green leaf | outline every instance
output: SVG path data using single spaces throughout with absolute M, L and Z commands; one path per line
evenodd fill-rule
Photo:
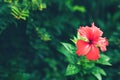
M 69 63 L 76 64 L 77 62 L 77 55 L 73 52 L 73 53 L 69 53 L 71 52 L 73 51 L 69 50 L 71 51 L 69 52 L 68 50 L 71 49 L 69 48 L 68 48 L 69 47 L 64 44 L 66 47 L 67 48 L 63 47 L 65 46 L 61 46 L 57 48 L 59 52 L 60 52 L 65 55 L 67 59 L 69 62 Z M 67 50 L 65 50 L 67 49 L 65 48 L 69 49 Z M 66 44 L 67 44 L 67 43 L 66 42 Z
M 42 10 L 46 8 L 46 4 L 44 3 L 42 3 L 39 5 L 39 9 Z
M 42 8 L 46 8 L 46 4 L 44 3 L 42 3 Z
M 78 31 L 77 33 L 77 39 L 81 39 L 81 37 Z
M 84 37 L 82 37 L 79 33 L 78 31 L 77 36 L 77 40 L 80 40 L 78 39 L 85 41 L 89 41 Z
M 12 12 L 16 14 L 20 13 L 20 12 L 18 8 L 14 6 L 11 7 Z
M 107 56 L 103 54 L 102 53 L 100 59 L 95 63 L 98 63 L 104 65 L 110 65 L 108 66 L 112 65 L 109 63 L 110 58 Z
M 95 67 L 94 70 L 95 68 L 97 72 L 105 76 L 107 75 L 105 71 L 101 68 L 99 67 Z
M 106 76 L 107 75 L 105 71 L 101 68 L 99 70 L 102 75 Z
M 78 38 L 74 36 L 73 39 L 70 40 L 75 43 L 76 43 L 78 39 L 76 39 Z
M 12 6 L 11 8 L 12 12 L 11 13 L 15 18 L 20 19 L 26 20 L 26 19 L 29 15 L 29 10 L 25 8 L 23 9 L 19 8 L 15 6 Z
M 85 13 L 86 11 L 85 7 L 84 6 L 80 6 L 77 5 L 73 6 L 73 8 L 74 11 L 79 11 Z
M 67 50 L 71 53 L 73 54 L 75 50 L 75 47 L 72 45 L 68 43 L 63 43 L 62 41 L 62 44 L 66 49 Z
M 95 67 L 92 72 L 92 73 L 98 80 L 102 80 L 102 76 L 100 75 L 102 75 L 106 76 L 106 72 L 101 68 L 99 67 Z
M 93 72 L 92 73 L 98 80 L 102 80 L 102 78 L 100 74 L 101 73 L 97 73 Z
M 72 75 L 77 74 L 80 70 L 76 65 L 70 64 L 67 66 L 66 73 L 67 77 L 68 75 Z

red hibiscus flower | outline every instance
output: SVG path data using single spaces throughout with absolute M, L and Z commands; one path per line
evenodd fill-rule
M 83 27 L 80 27 L 78 30 L 78 32 L 82 39 L 79 39 L 76 44 L 77 48 L 77 51 L 76 52 L 78 56 L 84 56 L 85 55 L 87 59 L 92 60 L 97 60 L 100 56 L 99 47 L 102 51 L 106 51 L 106 47 L 108 44 L 108 40 L 105 38 L 101 37 L 103 33 L 100 29 L 95 26 L 93 22 L 91 27 L 87 26 Z

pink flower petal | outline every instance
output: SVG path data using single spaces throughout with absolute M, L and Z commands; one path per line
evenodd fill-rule
M 98 43 L 98 45 L 102 51 L 106 51 L 106 49 L 107 51 L 106 46 L 108 46 L 108 40 L 105 38 L 100 37 Z
M 78 40 L 76 45 L 77 47 L 77 51 L 76 52 L 79 56 L 82 55 L 86 55 L 86 58 L 90 60 L 96 60 L 100 57 L 99 52 L 100 54 L 99 50 L 100 49 L 95 46 L 101 47 L 99 48 L 103 51 L 106 51 L 106 47 L 108 44 L 108 40 L 105 38 L 103 38 L 101 37 L 103 33 L 100 29 L 101 28 L 97 28 L 94 24 L 93 22 L 91 27 L 87 26 L 83 27 L 80 27 L 78 30 L 78 31 L 80 35 L 80 36 L 86 38 L 86 40 L 82 41 L 84 40 Z
M 88 39 L 90 39 L 92 34 L 92 31 L 90 27 L 86 26 L 87 27 L 80 27 L 78 30 L 78 31 L 82 37 L 84 37 Z
M 83 27 L 80 27 L 78 30 L 78 31 L 82 37 L 84 37 L 88 39 L 88 40 L 92 40 L 94 42 L 92 43 L 97 43 L 99 39 L 99 37 L 101 37 L 103 33 L 100 29 L 95 26 L 93 22 L 91 27 L 87 26 Z
M 93 42 L 96 43 L 98 42 L 100 36 L 101 37 L 103 33 L 99 28 L 97 28 L 94 24 L 93 22 L 91 27 L 92 31 L 92 36 L 91 34 Z
M 99 50 L 96 46 L 92 45 L 91 46 L 91 50 L 86 54 L 86 58 L 90 60 L 96 60 L 100 57 L 99 52 Z
M 90 45 L 88 44 L 89 43 L 81 40 L 78 40 L 76 45 L 77 47 L 77 51 L 75 52 L 79 55 L 78 56 L 82 55 L 82 56 L 87 54 L 88 53 L 90 49 Z

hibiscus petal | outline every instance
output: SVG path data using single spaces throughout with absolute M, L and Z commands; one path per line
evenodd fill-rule
M 81 40 L 78 40 L 76 45 L 77 47 L 77 51 L 75 52 L 79 55 L 78 56 L 82 55 L 86 55 L 88 53 L 90 49 L 90 45 L 88 44 L 89 43 Z
M 90 39 L 92 34 L 92 31 L 90 27 L 86 26 L 84 27 L 80 27 L 78 30 L 78 31 L 82 37 L 84 37 L 88 39 Z
M 92 45 L 91 46 L 91 50 L 86 54 L 86 58 L 90 60 L 96 60 L 100 57 L 99 52 L 99 50 L 96 46 Z
M 97 28 L 94 24 L 93 22 L 91 27 L 92 31 L 92 36 L 91 34 L 92 38 L 92 39 L 94 42 L 95 43 L 98 41 L 100 36 L 102 36 L 103 32 L 99 29 L 101 28 Z
M 107 51 L 106 46 L 108 46 L 108 40 L 105 38 L 100 37 L 98 43 L 97 43 L 100 48 L 102 51 L 106 51 L 106 49 Z
M 100 36 L 102 36 L 103 32 L 99 29 L 101 28 L 97 28 L 94 24 L 93 22 L 91 27 L 87 26 L 83 27 L 81 26 L 78 30 L 78 31 L 82 37 L 84 37 L 88 39 L 88 40 L 92 40 L 94 43 L 98 43 L 97 42 Z

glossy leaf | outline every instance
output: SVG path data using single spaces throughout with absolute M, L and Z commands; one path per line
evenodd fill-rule
M 111 59 L 109 57 L 103 54 L 102 53 L 100 59 L 95 63 L 98 63 L 104 65 L 109 65 L 110 66 L 111 65 L 109 61 Z
M 98 80 L 102 80 L 102 75 L 101 77 L 100 73 L 92 72 L 92 73 Z
M 63 47 L 58 47 L 58 51 L 65 55 L 67 59 L 69 62 L 70 63 L 74 64 L 77 63 L 77 56 L 74 52 L 74 54 L 72 54 L 67 50 L 66 49 L 66 48 L 62 46 Z
M 101 75 L 107 76 L 106 75 L 106 73 L 102 68 L 98 67 L 94 67 L 93 71 L 92 69 L 92 73 L 98 80 L 102 80 L 102 76 Z
M 73 75 L 78 73 L 79 72 L 79 68 L 76 66 L 72 64 L 70 64 L 67 66 L 66 73 L 67 77 L 69 75 Z
M 73 54 L 75 50 L 75 47 L 72 45 L 68 43 L 63 43 L 62 41 L 62 44 L 66 49 L 67 50 L 71 53 Z
M 86 11 L 86 10 L 84 6 L 80 6 L 76 5 L 74 6 L 73 7 L 74 12 L 75 11 L 79 11 L 83 13 L 87 12 Z

